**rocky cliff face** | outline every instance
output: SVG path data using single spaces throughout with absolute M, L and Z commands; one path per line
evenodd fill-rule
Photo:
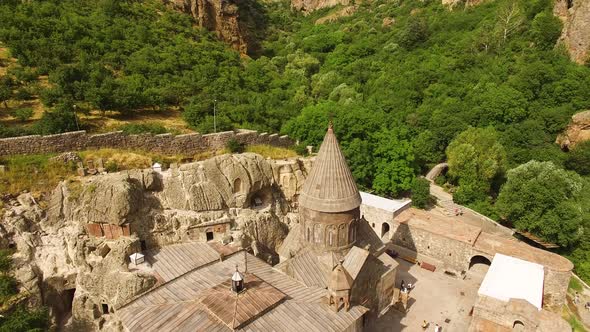
M 240 19 L 238 3 L 233 0 L 164 0 L 165 3 L 169 4 L 174 8 L 188 14 L 192 15 L 197 21 L 200 26 L 216 33 L 220 39 L 231 45 L 231 47 L 237 50 L 242 54 L 248 53 L 247 32 L 241 24 Z
M 237 247 L 252 247 L 260 257 L 272 260 L 296 216 L 293 210 L 297 195 L 310 165 L 308 160 L 271 161 L 254 154 L 220 156 L 205 161 L 182 165 L 161 173 L 150 170 L 139 170 L 88 177 L 61 183 L 47 200 L 38 202 L 29 194 L 24 194 L 9 202 L 0 223 L 0 247 L 15 247 L 15 275 L 24 289 L 31 294 L 31 302 L 48 305 L 56 324 L 87 324 L 73 328 L 88 330 L 121 330 L 119 323 L 103 313 L 107 304 L 109 308 L 117 308 L 158 283 L 157 277 L 147 272 L 129 268 L 129 255 L 143 247 L 156 248 L 179 242 L 196 241 L 194 230 L 201 224 L 223 222 L 229 225 L 223 241 L 232 242 Z
M 586 141 L 590 140 L 590 110 L 586 111 L 580 112 L 572 116 L 572 118 L 568 127 L 565 132 L 557 136 L 556 142 L 563 150 L 567 150 L 573 148 L 577 144 Z
M 562 33 L 559 42 L 565 46 L 569 53 L 572 60 L 581 64 L 588 62 L 590 54 L 590 1 L 586 0 L 556 0 L 554 8 L 554 14 L 561 19 L 564 25 Z

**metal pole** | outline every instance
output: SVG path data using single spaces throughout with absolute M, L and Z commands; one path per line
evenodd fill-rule
M 73 110 L 75 119 L 75 121 L 77 128 L 78 132 L 80 130 L 78 122 L 76 110 L 77 110 L 77 105 L 74 104 L 73 106 Z
M 216 134 L 216 98 L 214 101 L 214 131 Z

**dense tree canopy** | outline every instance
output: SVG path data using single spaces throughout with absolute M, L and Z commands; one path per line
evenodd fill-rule
M 531 232 L 540 235 L 543 239 L 566 247 L 571 246 L 577 242 L 582 232 L 582 225 L 590 220 L 585 220 L 588 216 L 584 216 L 581 204 L 581 197 L 584 187 L 584 183 L 578 174 L 561 169 L 550 162 L 531 161 L 507 172 L 507 181 L 502 187 L 496 205 L 502 219 L 511 224 L 518 229 Z
M 447 149 L 447 153 L 449 168 L 449 174 L 457 179 L 459 187 L 454 197 L 455 201 L 462 203 L 468 203 L 480 200 L 485 200 L 486 196 L 490 194 L 492 182 L 502 174 L 505 168 L 506 156 L 505 149 L 499 142 L 498 133 L 491 127 L 485 128 L 470 128 L 459 134 L 449 145 Z

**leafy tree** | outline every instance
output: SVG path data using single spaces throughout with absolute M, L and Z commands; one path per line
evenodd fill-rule
M 505 44 L 511 36 L 519 32 L 523 24 L 525 19 L 524 14 L 519 3 L 515 1 L 506 2 L 499 10 L 497 22 L 496 26 L 497 32 L 499 36 L 499 44 Z
M 560 19 L 555 16 L 552 12 L 547 10 L 537 14 L 532 22 L 531 34 L 539 47 L 545 49 L 550 49 L 554 47 L 557 40 L 561 34 L 562 29 L 562 25 Z
M 55 109 L 51 111 L 46 111 L 41 118 L 36 124 L 36 131 L 43 134 L 55 134 L 70 131 L 74 131 L 78 129 L 77 118 L 75 111 L 74 105 L 71 101 L 67 101 L 58 105 L 57 105 Z
M 491 186 L 494 179 L 502 175 L 505 166 L 506 158 L 506 153 L 504 148 L 499 142 L 499 138 L 497 133 L 492 127 L 486 128 L 470 128 L 464 131 L 460 134 L 451 142 L 446 151 L 449 167 L 449 174 L 458 180 L 459 187 L 454 198 L 458 203 L 467 203 L 485 199 L 490 192 Z
M 430 189 L 430 183 L 427 179 L 420 177 L 416 177 L 413 182 L 411 189 L 412 193 L 411 197 L 413 206 L 423 209 L 427 208 L 431 204 Z
M 427 23 L 425 19 L 421 17 L 411 17 L 404 30 L 400 33 L 399 40 L 399 44 L 403 46 L 404 48 L 411 49 L 417 46 L 421 43 L 427 40 L 428 36 L 428 27 Z
M 585 176 L 590 175 L 590 141 L 587 141 L 580 143 L 568 153 L 568 156 L 566 160 L 565 165 L 567 169 L 575 171 L 579 174 Z
M 373 182 L 373 188 L 378 194 L 396 196 L 411 189 L 416 169 L 414 165 L 414 155 L 411 143 L 407 138 L 408 131 L 404 128 L 395 130 L 383 130 L 376 133 L 375 136 L 374 162 L 375 166 L 375 178 Z
M 482 91 L 473 92 L 478 95 L 474 98 L 476 107 L 474 111 L 479 119 L 478 124 L 484 126 L 490 125 L 514 123 L 522 120 L 527 117 L 527 111 L 524 106 L 527 104 L 525 98 L 521 92 L 505 84 L 499 86 L 494 83 L 488 83 Z
M 226 144 L 226 148 L 232 153 L 242 153 L 244 150 L 244 145 L 234 139 L 230 139 Z
M 579 239 L 584 218 L 580 201 L 584 186 L 580 176 L 575 173 L 558 168 L 551 162 L 531 161 L 507 172 L 507 181 L 502 187 L 496 205 L 498 211 L 504 222 L 514 225 L 517 229 L 530 232 L 547 241 L 566 247 L 574 245 Z
M 0 332 L 38 332 L 45 331 L 49 328 L 50 322 L 49 315 L 47 309 L 45 308 L 31 310 L 24 307 L 20 306 L 16 311 L 5 317 L 0 318 Z
M 33 114 L 33 109 L 31 108 L 19 108 L 13 112 L 13 116 L 16 117 L 19 121 L 24 122 L 31 118 Z
M 12 96 L 12 83 L 11 79 L 7 76 L 3 76 L 5 77 L 0 77 L 0 102 L 4 104 L 4 108 L 8 110 L 8 103 L 7 105 L 8 100 L 10 100 Z

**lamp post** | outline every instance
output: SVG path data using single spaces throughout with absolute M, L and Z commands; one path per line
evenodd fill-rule
M 214 99 L 214 131 L 216 134 L 216 99 Z
M 73 110 L 75 121 L 77 128 L 78 132 L 80 130 L 77 117 L 77 106 L 75 103 L 73 106 Z

